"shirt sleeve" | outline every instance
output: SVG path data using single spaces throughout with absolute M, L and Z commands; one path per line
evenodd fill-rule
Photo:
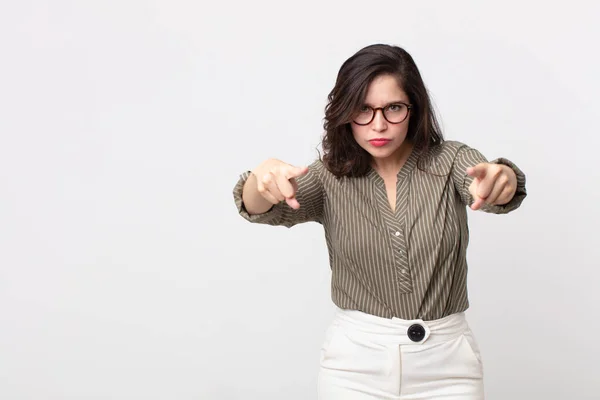
M 275 204 L 271 209 L 264 213 L 260 214 L 249 214 L 244 206 L 242 196 L 244 186 L 251 173 L 250 171 L 244 172 L 240 177 L 234 188 L 233 193 L 235 204 L 240 215 L 249 222 L 277 226 L 284 226 L 290 228 L 297 224 L 311 221 L 322 223 L 324 203 L 324 192 L 322 180 L 323 165 L 321 161 L 317 160 L 308 166 L 308 173 L 295 179 L 298 185 L 296 194 L 296 198 L 300 205 L 300 208 L 296 210 L 288 206 L 285 201 Z
M 485 163 L 489 161 L 477 150 L 464 145 L 459 148 L 452 167 L 452 177 L 455 186 L 460 195 L 462 201 L 465 205 L 469 206 L 473 204 L 474 200 L 469 190 L 469 188 L 474 179 L 466 173 L 467 168 L 472 167 L 480 163 Z M 485 212 L 497 214 L 506 214 L 516 209 L 520 206 L 527 194 L 526 189 L 526 178 L 523 172 L 512 162 L 505 158 L 498 158 L 489 162 L 508 166 L 515 172 L 517 179 L 517 188 L 514 196 L 510 202 L 504 205 L 492 205 L 485 203 L 481 210 Z

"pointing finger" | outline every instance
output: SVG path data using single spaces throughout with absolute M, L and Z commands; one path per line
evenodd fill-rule
M 260 191 L 264 198 L 267 192 L 270 196 L 278 201 L 283 201 L 285 197 L 281 192 L 277 184 L 275 176 L 271 173 L 267 173 L 263 178 L 261 183 L 263 187 L 262 192 L 259 188 L 259 193 Z M 271 201 L 270 199 L 267 200 Z
M 300 205 L 295 196 L 296 193 L 298 188 L 298 184 L 294 178 L 291 178 L 289 181 L 293 189 L 293 196 L 286 198 L 286 201 L 289 206 L 295 209 L 299 209 Z
M 492 192 L 494 188 L 495 183 L 495 179 L 493 176 L 487 175 L 485 178 L 480 181 L 477 187 L 477 193 L 476 191 L 477 196 L 487 201 L 488 198 Z
M 286 198 L 292 198 L 294 197 L 296 192 L 293 185 L 290 181 L 292 180 L 285 177 L 287 176 L 281 175 L 277 175 L 276 182 L 280 192 Z
M 286 198 L 286 202 L 291 208 L 295 209 L 299 209 L 300 207 L 300 205 L 296 198 Z
M 491 204 L 495 204 L 499 201 L 498 200 L 504 191 L 506 187 L 507 183 L 507 180 L 500 177 L 500 178 L 496 179 L 493 185 L 493 188 L 491 192 L 485 201 Z
M 485 201 L 481 198 L 479 198 L 477 197 L 471 206 L 471 209 L 474 210 L 479 210 L 485 203 Z
M 294 193 L 296 193 L 298 189 L 298 185 L 296 179 L 294 178 L 292 178 L 289 180 L 292 185 L 293 189 L 294 189 Z

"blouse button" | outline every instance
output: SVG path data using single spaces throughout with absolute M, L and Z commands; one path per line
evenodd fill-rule
M 395 236 L 400 236 L 400 232 L 398 231 L 396 231 L 395 234 Z

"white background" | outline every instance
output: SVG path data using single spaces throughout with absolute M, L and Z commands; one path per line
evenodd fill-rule
M 519 210 L 504 217 L 470 212 L 469 285 L 472 306 L 467 314 L 484 356 L 488 399 L 598 399 L 600 274 L 598 145 L 599 69 L 597 42 L 600 7 L 589 2 L 481 2 L 300 2 L 106 1 L 2 1 L 0 16 L 0 399 L 315 399 L 320 345 L 334 309 L 329 298 L 329 270 L 322 226 L 313 223 L 289 229 L 248 224 L 236 212 L 231 192 L 239 174 L 271 156 L 299 165 L 314 161 L 322 132 L 323 109 L 341 63 L 365 45 L 380 42 L 404 46 L 416 60 L 440 114 L 446 138 L 463 141 L 491 159 L 502 155 L 516 162 L 527 174 L 529 195 Z

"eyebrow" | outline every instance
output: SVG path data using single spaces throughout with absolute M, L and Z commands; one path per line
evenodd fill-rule
M 382 106 L 382 107 L 386 107 L 390 105 L 395 104 L 402 103 L 406 104 L 409 103 L 403 100 L 396 100 L 391 102 L 390 102 Z M 364 105 L 368 106 L 372 108 L 376 108 L 371 104 L 366 102 L 364 102 Z

